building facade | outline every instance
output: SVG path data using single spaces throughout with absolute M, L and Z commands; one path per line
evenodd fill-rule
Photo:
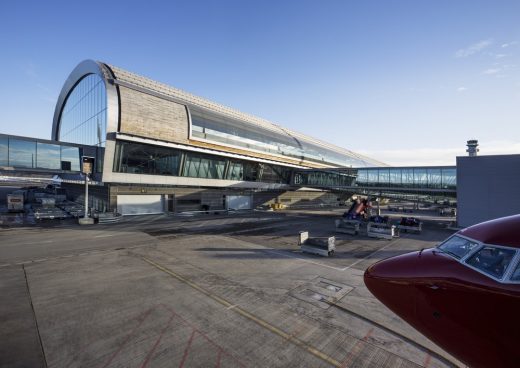
M 491 155 L 485 156 L 457 157 L 457 219 L 459 227 L 465 227 L 496 218 L 520 213 L 520 155 Z
M 151 213 L 184 209 L 219 208 L 244 208 L 280 200 L 279 196 L 292 188 L 294 169 L 353 168 L 387 166 L 375 160 L 287 129 L 267 121 L 221 105 L 101 62 L 86 60 L 76 67 L 65 82 L 57 102 L 53 121 L 52 140 L 95 147 L 100 149 L 95 161 L 95 178 L 107 188 L 109 200 L 102 210 L 118 210 L 124 213 Z M 302 199 L 312 197 L 330 197 L 337 201 L 336 196 L 313 189 L 312 194 L 301 192 Z

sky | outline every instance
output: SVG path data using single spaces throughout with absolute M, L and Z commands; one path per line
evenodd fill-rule
M 55 104 L 64 82 L 76 65 L 86 58 L 103 61 L 334 144 L 367 155 L 391 165 L 454 165 L 456 155 L 465 155 L 466 140 L 479 139 L 481 154 L 520 154 L 520 1 L 410 0 L 350 1 L 262 0 L 108 1 L 18 1 L 0 1 L 0 133 L 50 139 Z

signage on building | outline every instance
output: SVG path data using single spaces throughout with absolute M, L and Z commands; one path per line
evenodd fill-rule
M 89 175 L 93 173 L 94 159 L 94 157 L 84 156 L 82 156 L 82 173 Z

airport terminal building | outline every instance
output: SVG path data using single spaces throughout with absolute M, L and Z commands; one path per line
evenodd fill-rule
M 520 159 L 520 155 L 457 157 L 457 166 L 392 167 L 373 159 L 293 131 L 259 118 L 246 114 L 102 62 L 87 60 L 80 63 L 67 78 L 57 101 L 50 140 L 0 134 L 0 179 L 13 175 L 58 177 L 71 200 L 82 203 L 85 197 L 81 158 L 89 158 L 93 163 L 89 194 L 89 207 L 101 212 L 116 212 L 126 215 L 205 210 L 248 209 L 276 204 L 291 207 L 336 206 L 354 194 L 376 196 L 395 195 L 406 200 L 418 196 L 456 200 L 459 207 L 458 224 L 466 226 L 495 217 L 517 213 L 520 209 L 520 173 L 515 168 Z
M 50 141 L 28 140 L 22 137 L 4 137 L 1 146 L 6 153 L 5 164 L 9 166 L 61 170 L 60 175 L 71 193 L 81 196 L 83 192 L 79 170 L 81 156 L 94 157 L 94 172 L 91 190 L 91 202 L 96 210 L 134 214 L 207 209 L 250 208 L 275 202 L 283 202 L 288 205 L 303 201 L 307 204 L 334 202 L 338 201 L 337 194 L 319 190 L 297 190 L 293 187 L 295 169 L 353 168 L 387 166 L 378 161 L 284 128 L 270 122 L 221 105 L 101 62 L 85 60 L 76 67 L 65 82 L 56 105 Z M 340 174 L 335 173 L 334 177 L 343 181 L 353 180 L 354 176 L 348 173 Z M 26 156 L 26 162 L 16 162 L 18 156 Z M 55 157 L 55 163 L 43 163 L 49 157 Z

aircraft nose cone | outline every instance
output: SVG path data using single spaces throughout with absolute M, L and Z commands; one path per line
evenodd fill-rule
M 408 255 L 398 256 L 375 263 L 366 270 L 364 276 L 364 283 L 372 294 L 380 301 L 397 314 L 405 319 L 413 318 L 415 313 L 415 299 L 414 272 L 417 268 L 417 254 L 413 253 Z

